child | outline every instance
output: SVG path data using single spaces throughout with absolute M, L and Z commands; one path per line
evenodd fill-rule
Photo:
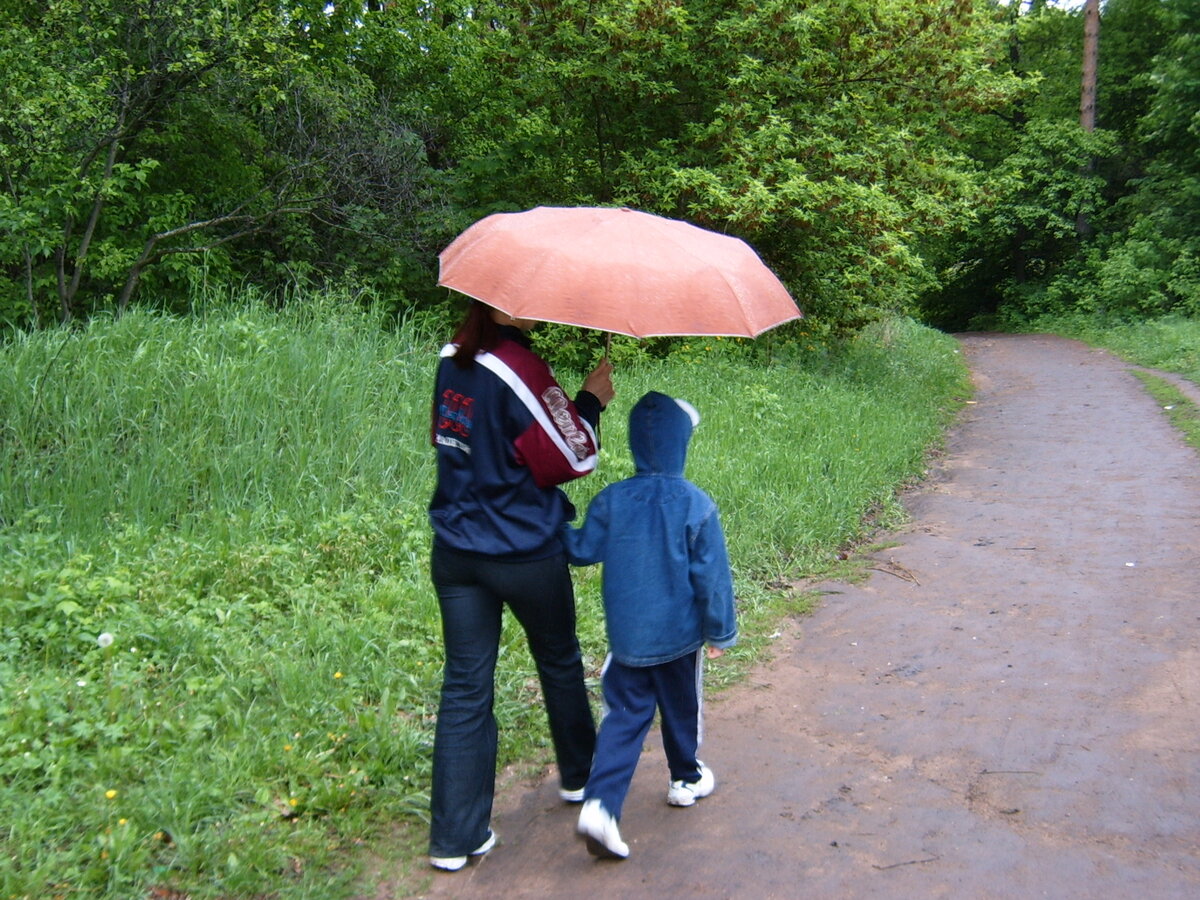
M 669 805 L 689 807 L 716 787 L 713 773 L 696 756 L 701 738 L 701 649 L 707 641 L 711 659 L 736 642 L 733 589 L 724 537 L 713 500 L 683 476 L 688 442 L 700 416 L 691 405 L 652 391 L 641 398 L 630 413 L 629 438 L 637 474 L 603 489 L 591 503 L 582 528 L 565 530 L 568 559 L 577 566 L 603 562 L 602 587 L 610 652 L 602 676 L 605 710 L 577 829 L 594 856 L 625 858 L 630 853 L 617 828 L 624 801 L 657 706 L 660 714 L 663 744 L 670 771 Z

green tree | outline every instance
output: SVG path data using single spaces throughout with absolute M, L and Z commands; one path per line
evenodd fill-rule
M 1176 216 L 1188 193 L 1180 167 L 1165 162 L 1166 145 L 1188 149 L 1186 104 L 1166 100 L 1189 84 L 1186 33 L 1184 8 L 1196 0 L 1110 0 L 1102 6 L 1102 41 L 1097 72 L 1096 131 L 1089 134 L 1079 123 L 1080 52 L 1083 46 L 1083 15 L 1038 3 L 1026 9 L 1012 3 L 1006 10 L 1013 28 L 1010 59 L 1014 73 L 1036 84 L 1036 92 L 1015 107 L 1014 114 L 978 131 L 975 155 L 990 174 L 992 202 L 975 226 L 963 230 L 938 250 L 948 276 L 942 289 L 924 296 L 922 305 L 928 319 L 946 327 L 965 328 L 980 315 L 998 314 L 1002 320 L 1022 321 L 1043 313 L 1073 309 L 1149 311 L 1170 308 L 1180 295 L 1166 286 L 1194 283 L 1194 265 L 1184 237 L 1166 238 L 1188 215 Z M 1071 235 L 1067 224 L 1083 217 L 1096 233 Z M 1165 143 L 1150 137 L 1162 133 Z
M 429 206 L 429 172 L 421 141 L 356 64 L 358 22 L 318 3 L 282 9 L 274 0 L 52 0 L 0 12 L 0 59 L 7 76 L 0 88 L 0 272 L 0 317 L 37 324 L 53 318 L 66 321 L 102 308 L 123 309 L 141 285 L 168 303 L 185 308 L 200 282 L 248 278 L 266 286 L 368 268 L 393 281 L 417 212 Z
M 1200 24 L 1200 0 L 1176 0 L 1164 4 L 1170 35 L 1145 76 L 1135 80 L 1133 90 L 1148 90 L 1145 112 L 1137 122 L 1137 144 L 1133 145 L 1133 155 L 1142 161 L 1143 174 L 1129 181 L 1132 190 L 1116 204 L 1112 218 L 1121 228 L 1090 257 L 1081 278 L 1074 284 L 1058 286 L 1080 308 L 1141 317 L 1172 312 L 1200 315 Z
M 65 322 L 97 305 L 96 294 L 107 295 L 109 305 L 125 301 L 148 263 L 182 252 L 199 252 L 231 240 L 296 204 L 294 173 L 283 166 L 274 172 L 237 158 L 236 151 L 254 148 L 254 135 L 244 111 L 269 103 L 280 73 L 279 24 L 270 3 L 237 0 L 55 0 L 3 27 L 0 48 L 9 77 L 0 88 L 0 132 L 4 137 L 3 178 L 4 264 L 22 266 L 29 313 L 37 320 L 49 308 L 44 295 L 53 293 L 58 317 Z M 234 168 L 205 167 L 218 181 L 205 199 L 180 187 L 195 171 L 163 170 L 170 145 L 187 152 L 202 131 L 207 147 L 229 147 L 223 160 Z M 239 110 L 220 103 L 240 93 Z M 193 152 L 190 162 L 213 160 Z
M 1082 16 L 1041 2 L 1000 5 L 995 12 L 1007 29 L 1007 69 L 1024 86 L 1014 106 L 995 115 L 979 117 L 969 122 L 968 148 L 983 172 L 983 187 L 978 215 L 929 246 L 929 258 L 942 272 L 940 284 L 920 299 L 923 313 L 930 322 L 948 328 L 965 328 L 978 316 L 992 314 L 1007 303 L 1016 303 L 1036 289 L 1078 250 L 1077 222 L 1095 213 L 1101 196 L 1101 179 L 1087 171 L 1090 160 L 1108 147 L 1106 132 L 1086 133 L 1080 126 L 1080 56 L 1083 40 Z
M 813 319 L 852 328 L 882 309 L 904 308 L 932 275 L 916 251 L 922 234 L 947 228 L 970 214 L 978 190 L 973 167 L 956 136 L 964 117 L 1009 103 L 1016 81 L 994 71 L 1001 34 L 984 5 L 963 0 L 878 2 L 689 0 L 571 0 L 561 3 L 499 3 L 477 7 L 473 20 L 490 81 L 455 146 L 456 173 L 479 202 L 475 212 L 540 203 L 621 203 L 693 221 L 746 238 L 781 275 Z
M 368 105 L 341 130 L 354 177 L 338 179 L 332 223 L 319 236 L 340 258 L 323 257 L 327 270 L 351 269 L 392 293 L 403 292 L 402 302 L 444 301 L 444 291 L 436 288 L 436 254 L 473 219 L 460 211 L 463 205 L 479 208 L 458 171 L 464 157 L 459 148 L 470 141 L 472 116 L 500 88 L 483 68 L 483 44 L 477 38 L 474 6 L 464 0 L 397 0 L 368 4 L 339 4 L 336 9 L 317 0 L 314 25 L 304 28 L 310 39 L 324 48 L 339 46 L 340 59 L 371 88 Z M 355 245 L 347 257 L 345 237 L 352 237 Z

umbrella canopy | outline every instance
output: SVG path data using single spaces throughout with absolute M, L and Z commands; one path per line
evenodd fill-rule
M 713 335 L 755 337 L 765 330 L 803 315 L 782 284 L 746 242 L 683 222 L 625 208 L 540 207 L 523 212 L 493 214 L 471 225 L 440 254 L 439 284 L 471 296 L 515 317 L 562 323 L 638 337 L 674 335 Z

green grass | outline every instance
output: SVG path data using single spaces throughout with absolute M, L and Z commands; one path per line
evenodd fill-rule
M 82 329 L 21 335 L 0 349 L 0 838 L 0 898 L 133 898 L 170 890 L 203 897 L 335 898 L 349 895 L 373 851 L 390 867 L 419 864 L 441 660 L 439 613 L 425 573 L 429 539 L 424 512 L 433 476 L 427 417 L 433 367 L 443 328 L 423 319 L 392 329 L 331 303 L 312 302 L 298 313 L 248 304 L 184 320 L 137 312 Z M 736 571 L 743 644 L 710 671 L 714 688 L 735 679 L 763 651 L 780 615 L 803 610 L 805 601 L 778 586 L 830 566 L 838 551 L 896 512 L 894 489 L 920 475 L 926 452 L 969 387 L 952 339 L 899 320 L 838 346 L 782 340 L 764 363 L 741 341 L 693 341 L 663 360 L 628 350 L 616 375 L 619 396 L 605 417 L 601 472 L 567 487 L 580 509 L 603 484 L 630 474 L 624 416 L 643 391 L 655 388 L 693 401 L 704 416 L 691 448 L 687 474 L 718 501 Z M 544 764 L 551 754 L 527 650 L 509 621 L 497 679 L 502 763 Z M 581 642 L 593 673 L 605 653 L 597 571 L 578 570 Z M 582 373 L 559 370 L 564 384 L 577 385 Z
M 1200 451 L 1200 409 L 1176 387 L 1165 379 L 1143 372 L 1133 373 L 1145 384 L 1148 391 L 1160 404 L 1171 422 L 1183 435 L 1188 444 Z

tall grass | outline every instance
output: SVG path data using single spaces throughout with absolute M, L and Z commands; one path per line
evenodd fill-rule
M 90 535 L 111 515 L 154 529 L 170 526 L 183 534 L 212 528 L 214 517 L 271 510 L 272 515 L 317 516 L 355 507 L 362 497 L 384 491 L 389 506 L 420 485 L 428 454 L 409 438 L 429 399 L 406 388 L 429 379 L 424 337 L 415 333 L 389 334 L 352 314 L 319 304 L 268 317 L 250 312 L 218 313 L 187 322 L 135 311 L 118 321 L 94 320 L 83 333 L 25 335 L 8 348 L 0 398 L 8 412 L 4 434 L 6 448 L 0 473 L 1 515 L 11 523 L 22 508 L 48 509 L 71 534 Z
M 442 329 L 422 319 L 392 330 L 337 305 L 310 303 L 299 313 L 246 304 L 183 320 L 137 312 L 78 331 L 23 334 L 0 350 L 0 832 L 0 897 L 136 897 L 173 890 L 200 897 L 339 897 L 351 890 L 353 847 L 400 823 L 418 843 L 428 801 L 429 755 L 440 674 L 440 622 L 426 573 L 429 536 L 423 512 L 433 482 L 427 420 L 433 364 Z M 580 509 L 603 484 L 631 473 L 623 418 L 644 390 L 659 389 L 695 402 L 704 417 L 690 452 L 688 474 L 718 501 L 736 570 L 748 655 L 759 645 L 772 605 L 768 583 L 820 569 L 840 546 L 864 534 L 864 517 L 889 505 L 895 486 L 915 476 L 966 384 L 953 340 L 900 321 L 839 347 L 794 343 L 778 348 L 771 363 L 753 363 L 734 342 L 695 341 L 665 360 L 637 359 L 617 372 L 618 399 L 604 418 L 601 472 L 567 487 Z M 501 656 L 497 705 L 504 761 L 549 758 L 549 745 L 524 644 L 509 622 Z M 593 668 L 605 651 L 595 571 L 579 571 L 581 640 Z M 562 371 L 564 384 L 578 384 L 582 374 Z

